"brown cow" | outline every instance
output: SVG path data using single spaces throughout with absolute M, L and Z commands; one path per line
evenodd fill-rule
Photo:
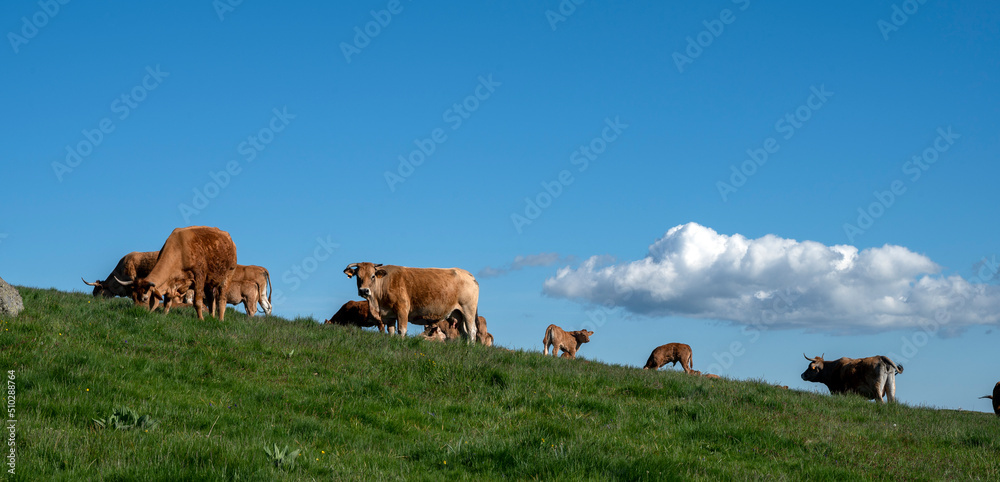
M 573 359 L 582 344 L 590 341 L 589 337 L 593 335 L 594 331 L 584 330 L 580 330 L 568 332 L 554 324 L 550 324 L 547 328 L 543 340 L 543 354 L 548 356 L 550 346 L 552 349 L 552 354 L 555 358 L 558 354 L 561 349 L 564 357 Z
M 230 280 L 227 292 L 227 303 L 235 305 L 242 303 L 248 316 L 256 316 L 258 302 L 266 315 L 270 316 L 272 310 L 271 297 L 269 292 L 270 282 L 269 274 L 266 268 L 254 265 L 237 265 Z
M 132 292 L 130 288 L 116 280 L 132 281 L 147 276 L 156 263 L 158 252 L 132 252 L 122 257 L 112 272 L 108 275 L 104 281 L 87 282 L 81 278 L 84 283 L 95 288 L 92 293 L 94 297 L 101 296 L 108 298 L 119 296 L 130 296 Z
M 991 399 L 994 412 L 1000 418 L 1000 382 L 997 382 L 993 390 L 993 394 L 984 396 L 979 398 L 987 399 Z
M 265 268 L 253 265 L 237 265 L 229 282 L 226 299 L 228 304 L 236 305 L 243 304 L 248 316 L 255 316 L 258 302 L 268 317 L 271 313 L 270 295 L 267 290 L 270 286 L 269 273 Z M 169 312 L 172 306 L 192 306 L 194 291 L 188 288 L 193 282 L 189 279 L 179 279 L 174 282 L 174 285 L 165 290 L 165 314 Z M 154 299 L 152 308 L 156 309 L 156 303 Z M 182 296 L 180 290 L 187 290 Z
M 324 324 L 334 324 L 344 326 L 373 327 L 377 326 L 380 332 L 386 332 L 385 324 L 370 315 L 370 306 L 368 301 L 354 301 L 352 300 L 345 303 L 330 319 L 324 320 Z
M 371 315 L 385 323 L 390 333 L 394 333 L 397 324 L 400 335 L 406 336 L 408 322 L 424 324 L 461 317 L 460 327 L 470 343 L 477 341 L 477 329 L 476 322 L 479 292 L 478 282 L 468 271 L 456 268 L 413 268 L 364 262 L 349 264 L 343 272 L 349 277 L 357 276 L 358 294 L 370 302 Z
M 847 393 L 855 393 L 877 401 L 884 404 L 883 395 L 890 402 L 896 401 L 895 392 L 895 375 L 903 373 L 903 366 L 895 364 L 892 360 L 885 356 L 875 356 L 858 359 L 844 357 L 833 361 L 825 361 L 822 355 L 811 359 L 803 354 L 805 358 L 811 362 L 806 371 L 801 374 L 802 380 L 826 384 L 832 394 Z
M 425 325 L 425 331 L 419 336 L 425 340 L 440 341 L 448 341 L 459 338 L 462 335 L 457 327 L 457 320 L 451 319 L 449 320 L 441 320 L 431 324 Z M 494 338 L 492 334 L 488 333 L 485 318 L 481 316 L 477 316 L 477 340 L 482 344 L 486 346 L 493 346 Z
M 679 361 L 684 372 L 690 374 L 701 374 L 692 369 L 692 350 L 689 345 L 681 343 L 669 343 L 655 348 L 650 355 L 643 369 L 647 369 L 656 370 L 668 363 L 672 363 L 674 367 Z
M 215 227 L 193 226 L 174 229 L 159 252 L 156 264 L 148 276 L 122 284 L 132 286 L 134 299 L 149 303 L 151 308 L 167 293 L 187 292 L 181 287 L 186 284 L 189 289 L 194 289 L 194 305 L 199 319 L 204 320 L 203 311 L 207 298 L 210 312 L 216 315 L 221 322 L 224 318 L 229 280 L 237 265 L 236 247 L 228 233 Z
M 719 376 L 715 374 L 708 373 L 702 375 L 703 377 L 711 379 L 720 379 L 720 376 Z

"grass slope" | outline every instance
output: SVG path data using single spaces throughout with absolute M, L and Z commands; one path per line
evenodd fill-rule
M 877 405 L 854 397 L 820 395 L 784 390 L 754 381 L 709 380 L 672 371 L 655 372 L 463 344 L 437 344 L 354 329 L 324 326 L 307 319 L 250 318 L 230 310 L 224 321 L 198 321 L 189 308 L 163 315 L 132 307 L 129 301 L 95 299 L 83 294 L 20 287 L 26 309 L 17 319 L 0 320 L 0 370 L 16 370 L 17 479 L 28 480 L 312 480 L 477 480 L 505 478 L 555 480 L 636 480 L 749 478 L 832 479 L 918 479 L 963 478 L 1000 479 L 1000 420 L 989 414 Z M 91 419 L 106 417 L 117 406 L 126 406 L 159 422 L 155 428 L 124 431 L 96 428 Z M 273 466 L 263 447 L 277 445 L 302 450 L 293 468 Z

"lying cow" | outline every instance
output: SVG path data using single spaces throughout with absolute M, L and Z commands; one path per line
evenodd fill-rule
M 692 350 L 689 345 L 681 343 L 669 343 L 655 348 L 650 355 L 643 369 L 647 369 L 656 370 L 668 363 L 672 363 L 674 367 L 679 361 L 684 372 L 688 374 L 694 374 L 699 375 L 700 373 L 692 369 Z
M 203 310 L 207 300 L 210 313 L 217 316 L 221 322 L 224 318 L 229 280 L 237 265 L 236 247 L 228 233 L 215 227 L 194 226 L 174 229 L 159 252 L 155 266 L 146 277 L 121 283 L 126 286 L 131 286 L 133 299 L 138 303 L 148 303 L 152 310 L 165 294 L 186 292 L 189 288 L 194 290 L 194 304 L 199 320 L 204 319 Z
M 559 350 L 563 350 L 563 356 L 571 359 L 575 358 L 577 352 L 583 343 L 589 342 L 594 332 L 587 330 L 580 330 L 568 332 L 554 324 L 550 324 L 547 328 L 543 340 L 543 354 L 548 356 L 550 346 L 552 349 L 552 354 L 554 357 L 558 355 Z
M 371 316 L 370 311 L 370 306 L 368 301 L 354 301 L 352 300 L 345 303 L 330 319 L 324 320 L 324 324 L 332 324 L 344 326 L 371 327 L 377 326 L 380 332 L 386 332 L 385 324 Z
M 87 282 L 85 279 L 81 278 L 84 283 L 94 288 L 92 293 L 94 297 L 101 296 L 108 298 L 119 296 L 123 297 L 130 296 L 132 291 L 127 285 L 123 285 L 119 280 L 130 282 L 148 275 L 155 265 L 159 251 L 151 252 L 132 252 L 122 257 L 112 272 L 108 275 L 104 281 Z
M 477 341 L 477 315 L 479 291 L 479 284 L 468 271 L 456 268 L 414 268 L 365 262 L 349 264 L 343 272 L 350 278 L 357 276 L 358 295 L 369 301 L 371 316 L 385 323 L 390 333 L 395 333 L 397 324 L 400 335 L 406 336 L 408 322 L 426 324 L 453 318 L 460 321 L 459 327 L 470 343 Z
M 1000 381 L 995 386 L 993 390 L 993 394 L 984 396 L 979 398 L 986 399 L 991 399 L 994 412 L 1000 418 Z
M 875 356 L 858 359 L 844 357 L 833 361 L 825 361 L 822 356 L 811 358 L 803 355 L 810 363 L 806 371 L 802 373 L 801 378 L 805 381 L 824 383 L 833 394 L 848 393 L 858 394 L 884 404 L 883 395 L 890 402 L 896 401 L 895 392 L 895 375 L 903 373 L 903 366 L 895 364 L 892 360 L 885 356 Z
M 445 342 L 460 338 L 461 334 L 457 326 L 456 320 L 441 320 L 431 324 L 425 325 L 425 331 L 419 336 L 426 340 Z M 477 341 L 486 346 L 492 346 L 494 342 L 493 334 L 488 333 L 485 318 L 481 316 L 477 316 Z

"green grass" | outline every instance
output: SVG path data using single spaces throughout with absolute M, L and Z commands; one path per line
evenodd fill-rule
M 167 316 L 132 307 L 128 299 L 100 300 L 83 294 L 20 287 L 26 309 L 18 318 L 0 320 L 0 371 L 16 370 L 17 480 L 485 480 L 636 480 L 762 478 L 811 479 L 1000 479 L 1000 420 L 990 414 L 878 405 L 856 397 L 821 395 L 785 390 L 754 381 L 708 380 L 673 371 L 656 372 L 457 343 L 441 344 L 387 336 L 371 331 L 320 325 L 309 319 L 249 318 L 230 309 L 223 323 L 211 318 L 198 322 L 191 309 L 176 310 Z M 101 430 L 92 421 L 124 406 L 157 422 L 153 429 Z M 301 450 L 292 467 L 276 467 L 264 446 Z

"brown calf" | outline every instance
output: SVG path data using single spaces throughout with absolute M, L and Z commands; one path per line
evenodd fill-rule
M 652 352 L 643 368 L 646 369 L 656 370 L 668 363 L 672 363 L 675 367 L 679 361 L 685 373 L 692 374 L 701 374 L 692 369 L 692 350 L 689 345 L 680 343 L 669 343 L 655 348 Z
M 552 355 L 557 357 L 559 350 L 563 350 L 563 356 L 567 358 L 574 358 L 581 345 L 590 341 L 589 337 L 593 335 L 594 331 L 584 330 L 580 330 L 568 332 L 554 324 L 550 324 L 547 328 L 543 340 L 544 355 L 548 355 L 550 346 L 552 349 Z

